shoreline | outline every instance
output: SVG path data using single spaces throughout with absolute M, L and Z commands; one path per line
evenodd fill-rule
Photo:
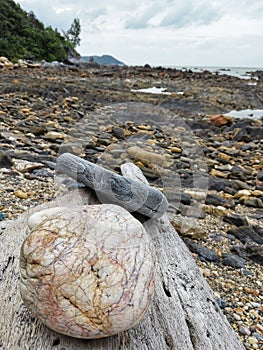
M 162 68 L 136 67 L 96 67 L 87 69 L 76 67 L 56 68 L 50 67 L 45 69 L 37 68 L 21 68 L 10 70 L 0 70 L 0 120 L 1 124 L 0 137 L 1 157 L 0 164 L 1 190 L 2 194 L 0 212 L 8 219 L 14 219 L 28 208 L 49 200 L 55 197 L 58 189 L 54 183 L 56 156 L 66 151 L 74 152 L 87 159 L 111 167 L 118 173 L 120 164 L 130 159 L 140 167 L 151 183 L 164 191 L 171 205 L 170 218 L 180 235 L 192 252 L 193 256 L 214 292 L 216 300 L 247 349 L 259 349 L 263 343 L 262 312 L 263 296 L 262 252 L 263 234 L 262 229 L 263 207 L 263 165 L 262 120 L 225 118 L 223 114 L 225 110 L 244 109 L 261 109 L 263 100 L 263 82 L 259 79 L 256 85 L 248 85 L 245 80 L 224 75 L 214 75 L 208 72 L 194 73 Z M 170 95 L 140 93 L 131 90 L 145 89 L 152 86 L 165 88 Z M 163 162 L 161 166 L 154 160 L 132 153 L 135 146 L 159 157 Z M 63 183 L 59 189 L 65 190 L 77 184 Z M 179 182 L 168 182 L 170 173 L 176 175 Z M 131 106 L 143 106 L 138 110 L 132 110 Z M 123 110 L 125 106 L 130 108 L 124 116 Z M 142 109 L 148 104 L 152 107 L 148 110 Z

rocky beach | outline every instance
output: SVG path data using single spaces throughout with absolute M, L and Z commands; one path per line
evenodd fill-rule
M 117 66 L 107 67 L 95 65 L 44 65 L 21 62 L 16 65 L 2 59 L 0 66 L 0 174 L 1 179 L 0 220 L 13 220 L 33 206 L 52 200 L 60 193 L 83 186 L 69 178 L 61 178 L 56 171 L 56 158 L 67 151 L 119 173 L 121 164 L 132 161 L 141 169 L 151 185 L 161 190 L 169 201 L 169 218 L 191 252 L 208 283 L 214 291 L 215 299 L 247 349 L 263 349 L 263 188 L 263 112 L 261 118 L 233 118 L 230 111 L 247 109 L 256 110 L 263 109 L 263 87 L 262 72 L 258 71 L 250 80 L 207 71 L 197 72 L 163 68 Z

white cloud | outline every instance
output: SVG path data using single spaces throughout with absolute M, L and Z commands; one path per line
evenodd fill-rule
M 258 0 L 158 0 L 154 1 L 148 0 L 125 1 L 121 0 L 77 0 L 73 2 L 69 0 L 54 0 L 50 2 L 38 0 L 20 0 L 19 2 L 24 9 L 28 11 L 32 10 L 45 25 L 49 25 L 60 30 L 67 30 L 71 24 L 74 18 L 78 17 L 82 26 L 80 53 L 84 55 L 109 53 L 128 64 L 141 64 L 148 63 L 156 65 L 237 65 L 262 66 L 263 48 L 263 2 Z

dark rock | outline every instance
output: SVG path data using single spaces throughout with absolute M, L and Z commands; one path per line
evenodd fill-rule
M 257 176 L 258 180 L 263 181 L 263 170 L 259 172 Z
M 263 238 L 256 232 L 252 226 L 241 226 L 235 229 L 231 229 L 226 233 L 233 235 L 243 243 L 245 243 L 250 239 L 255 242 L 259 244 L 263 244 Z
M 0 168 L 11 168 L 13 164 L 11 157 L 5 152 L 1 150 L 0 151 Z
M 256 197 L 249 197 L 249 198 L 244 200 L 244 202 L 242 199 L 240 200 L 241 204 L 244 204 L 249 207 L 258 208 L 263 208 L 263 203 L 261 199 Z
M 190 241 L 191 240 L 186 239 L 185 242 L 190 251 L 194 253 L 198 254 L 199 257 L 203 258 L 208 261 L 218 263 L 219 261 L 219 257 L 217 253 L 212 250 L 202 246 Z
M 228 181 L 224 179 L 222 179 L 212 176 L 209 177 L 209 182 L 208 189 L 210 190 L 214 190 L 218 192 L 223 191 L 224 191 L 226 186 L 228 185 Z
M 169 202 L 174 202 L 181 203 L 185 205 L 190 205 L 190 204 L 192 200 L 191 196 L 189 194 L 185 193 L 176 192 L 172 190 L 167 189 L 164 193 L 166 197 Z
M 209 205 L 218 206 L 223 206 L 229 208 L 233 207 L 233 203 L 232 203 L 228 200 L 218 195 L 214 194 L 208 194 L 205 201 L 205 204 Z
M 246 260 L 234 254 L 223 254 L 222 259 L 222 263 L 225 265 L 230 266 L 234 268 L 241 268 L 245 265 L 246 261 Z
M 240 226 L 244 226 L 248 225 L 247 219 L 243 216 L 239 214 L 233 213 L 234 214 L 226 215 L 223 217 L 223 221 L 228 223 L 231 224 L 235 225 L 239 227 Z
M 112 132 L 114 136 L 121 139 L 125 139 L 125 129 L 120 127 L 113 127 Z
M 260 246 L 248 246 L 246 247 L 246 251 L 248 255 L 247 255 L 249 259 L 253 260 L 253 261 L 263 265 L 263 247 L 262 245 Z
M 247 183 L 240 180 L 232 180 L 231 183 L 231 187 L 235 189 L 235 190 L 246 189 L 250 190 L 251 189 L 251 185 L 250 187 L 248 183 L 247 185 Z
M 248 142 L 255 141 L 256 139 L 260 140 L 263 139 L 263 127 L 258 127 L 248 126 L 238 131 L 234 138 L 237 141 L 241 141 Z

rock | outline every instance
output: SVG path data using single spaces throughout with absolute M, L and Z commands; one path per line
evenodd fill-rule
M 14 192 L 15 196 L 21 199 L 26 199 L 28 198 L 28 194 L 25 192 L 21 190 L 17 190 L 15 191 Z
M 125 134 L 126 132 L 124 128 L 120 127 L 113 127 L 112 132 L 114 136 L 121 139 L 125 139 Z
M 243 189 L 250 190 L 251 188 L 247 183 L 239 180 L 232 180 L 231 182 L 231 186 L 237 190 L 241 190 Z
M 34 162 L 30 162 L 26 160 L 19 159 L 14 159 L 14 166 L 16 169 L 17 170 L 22 173 L 30 172 L 36 169 L 40 169 L 44 167 L 45 166 L 41 163 Z
M 226 302 L 225 300 L 220 298 L 216 298 L 215 300 L 220 308 L 223 309 L 225 308 L 227 303 Z
M 231 229 L 227 231 L 227 233 L 233 235 L 243 243 L 245 243 L 250 239 L 259 244 L 263 244 L 263 237 L 260 237 L 257 233 L 252 226 L 246 225 L 248 226 L 241 226 L 235 229 Z
M 169 158 L 167 156 L 160 154 L 159 154 L 152 152 L 147 151 L 136 146 L 132 146 L 127 149 L 128 154 L 134 159 L 138 160 L 142 162 L 147 165 L 147 164 L 151 164 L 161 166 L 167 165 L 167 162 L 169 162 Z
M 153 295 L 154 277 L 154 248 L 142 224 L 124 209 L 114 205 L 89 205 L 72 208 L 59 208 L 60 212 L 55 212 L 42 221 L 45 216 L 40 214 L 38 223 L 34 218 L 33 229 L 22 245 L 20 260 L 21 281 L 20 288 L 22 298 L 32 315 L 37 318 L 50 328 L 60 333 L 74 337 L 87 339 L 104 337 L 113 335 L 128 329 L 138 323 L 147 311 Z
M 181 215 L 185 216 L 190 217 L 201 219 L 204 219 L 206 216 L 205 212 L 200 208 L 195 206 L 190 206 L 184 205 L 181 210 Z
M 1 150 L 0 151 L 0 168 L 11 168 L 13 166 L 13 162 L 10 156 L 5 152 Z
M 212 169 L 210 173 L 212 176 L 223 178 L 228 178 L 228 173 L 225 173 L 221 171 L 214 169 Z
M 243 203 L 247 206 L 250 207 L 259 208 L 263 208 L 263 203 L 261 199 L 259 198 L 253 197 L 249 197 L 251 198 L 246 198 L 243 200 L 241 200 L 241 203 Z
M 246 247 L 246 251 L 248 255 L 248 258 L 262 265 L 263 265 L 263 247 L 262 245 L 260 246 L 248 246 Z
M 249 336 L 251 333 L 250 329 L 247 327 L 241 327 L 239 328 L 239 332 L 242 336 L 243 335 Z
M 167 199 L 170 203 L 175 203 L 179 205 L 181 203 L 185 205 L 190 205 L 192 200 L 190 195 L 187 193 L 178 192 L 178 191 L 170 189 L 166 189 L 165 188 L 164 193 Z
M 259 181 L 263 181 L 263 170 L 259 172 L 257 176 L 257 177 Z
M 209 205 L 218 206 L 222 206 L 228 208 L 234 207 L 233 206 L 233 204 L 228 200 L 218 195 L 214 194 L 207 194 L 206 201 L 205 199 L 205 204 Z
M 248 225 L 248 221 L 247 221 L 246 217 L 243 216 L 239 214 L 235 213 L 231 213 L 231 214 L 226 215 L 223 217 L 223 221 L 228 223 L 239 227 L 240 226 L 246 226 Z
M 236 268 L 241 268 L 245 265 L 246 261 L 246 260 L 234 254 L 223 254 L 222 257 L 222 263 L 225 265 L 230 266 Z
M 198 254 L 198 256 L 208 261 L 214 262 L 217 263 L 219 262 L 219 257 L 217 253 L 216 253 L 212 250 L 197 244 L 186 239 L 185 242 L 187 246 L 190 250 L 192 252 Z
M 171 152 L 174 153 L 182 153 L 182 149 L 177 147 L 171 147 Z
M 67 136 L 63 133 L 62 133 L 54 131 L 50 131 L 48 132 L 43 136 L 47 139 L 51 141 L 55 141 L 59 139 L 61 139 L 61 140 L 65 138 Z
M 227 125 L 229 125 L 233 124 L 234 120 L 234 118 L 228 116 L 222 115 L 218 114 L 220 115 L 212 115 L 210 118 L 210 122 L 216 126 L 219 127 Z
M 131 212 L 138 212 L 144 216 L 157 218 L 163 215 L 168 210 L 168 202 L 165 196 L 158 190 L 152 187 L 125 177 L 121 176 L 95 164 L 68 153 L 64 153 L 57 158 L 57 175 L 68 175 L 75 180 L 96 191 L 97 196 L 102 203 L 110 203 L 119 205 Z
M 184 194 L 186 194 L 190 196 L 192 198 L 198 201 L 202 201 L 206 199 L 207 193 L 203 191 L 198 191 L 188 190 L 188 189 L 184 191 Z M 187 204 L 191 204 L 189 203 L 184 203 Z
M 238 131 L 234 138 L 237 141 L 249 142 L 257 140 L 262 140 L 263 138 L 263 127 L 261 127 L 247 126 Z
M 171 220 L 171 223 L 181 237 L 188 237 L 194 239 L 202 239 L 206 238 L 206 233 L 194 222 L 192 222 L 188 219 L 186 220 L 177 216 L 175 219 L 174 216 Z
M 0 221 L 7 219 L 6 218 L 5 214 L 1 212 L 0 213 Z

